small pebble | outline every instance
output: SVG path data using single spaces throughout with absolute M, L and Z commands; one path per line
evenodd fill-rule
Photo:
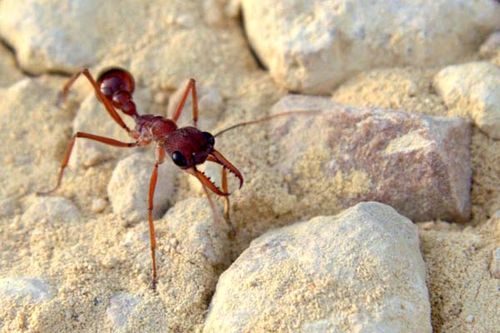
M 472 323 L 474 320 L 474 316 L 472 315 L 468 315 L 465 320 L 467 323 Z
M 105 199 L 101 198 L 94 198 L 91 205 L 91 211 L 94 213 L 101 213 L 105 209 L 108 204 L 108 203 Z

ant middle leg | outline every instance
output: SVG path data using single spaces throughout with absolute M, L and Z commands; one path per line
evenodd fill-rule
M 92 140 L 116 147 L 131 148 L 136 146 L 139 144 L 136 142 L 128 143 L 105 137 L 83 132 L 76 132 L 72 137 L 67 146 L 65 154 L 61 164 L 56 185 L 53 189 L 43 192 L 39 192 L 36 194 L 43 195 L 47 195 L 52 193 L 58 189 L 61 184 L 65 168 L 67 167 L 75 142 L 77 138 L 84 138 Z
M 75 74 L 64 86 L 62 92 L 62 100 L 64 101 L 68 94 L 69 90 L 74 83 L 79 77 L 80 75 L 84 75 L 88 80 L 91 84 L 94 89 L 95 93 L 98 98 L 100 102 L 102 102 L 109 115 L 113 118 L 113 120 L 125 130 L 129 133 L 132 131 L 129 128 L 125 123 L 114 107 L 110 101 L 101 91 L 99 86 L 89 71 L 88 68 L 84 68 Z
M 178 105 L 177 108 L 172 117 L 172 120 L 176 122 L 180 116 L 183 110 L 186 101 L 190 91 L 191 91 L 192 95 L 192 107 L 193 107 L 192 111 L 194 127 L 197 127 L 198 117 L 198 102 L 196 86 L 196 81 L 191 78 L 188 83 L 188 84 Z

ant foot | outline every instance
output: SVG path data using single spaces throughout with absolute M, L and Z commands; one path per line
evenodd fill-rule
M 151 289 L 154 290 L 152 291 L 156 293 L 157 291 L 157 281 L 156 279 L 152 279 L 151 284 Z
M 58 108 L 62 108 L 65 104 L 67 99 L 67 92 L 63 91 L 62 91 L 58 93 L 56 101 L 56 105 Z

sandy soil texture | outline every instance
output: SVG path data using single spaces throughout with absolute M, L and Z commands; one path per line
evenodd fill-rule
M 422 332 L 493 332 L 500 327 L 500 216 L 500 3 L 496 1 L 403 1 L 401 6 L 359 1 L 255 1 L 251 0 L 149 1 L 112 1 L 0 0 L 0 332 L 215 332 L 222 327 L 229 332 L 385 332 L 414 332 L 420 321 Z M 51 195 L 36 195 L 56 184 L 57 172 L 72 134 L 80 130 L 128 142 L 132 139 L 111 119 L 84 76 L 76 81 L 63 104 L 59 95 L 70 76 L 85 66 L 96 76 L 111 65 L 126 68 L 135 76 L 134 97 L 139 113 L 172 116 L 190 77 L 197 79 L 200 130 L 216 133 L 232 125 L 289 110 L 301 113 L 237 128 L 215 137 L 215 148 L 242 172 L 245 182 L 240 190 L 236 178 L 229 178 L 231 222 L 235 235 L 222 216 L 224 200 L 212 194 L 218 214 L 214 216 L 198 180 L 174 165 L 169 155 L 161 166 L 155 213 L 159 278 L 157 291 L 151 290 L 151 263 L 147 211 L 148 183 L 155 159 L 154 147 L 114 148 L 78 138 L 61 187 Z M 192 126 L 192 100 L 188 99 L 177 125 Z M 221 167 L 207 162 L 204 171 L 220 186 Z M 135 121 L 119 112 L 131 128 Z

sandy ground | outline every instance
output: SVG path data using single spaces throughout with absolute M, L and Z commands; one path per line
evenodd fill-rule
M 272 171 L 273 143 L 269 138 L 269 124 L 245 127 L 221 137 L 217 146 L 245 175 L 245 186 L 231 196 L 233 221 L 238 231 L 237 237 L 227 244 L 227 261 L 218 265 L 207 263 L 203 256 L 190 252 L 168 227 L 172 222 L 158 223 L 160 282 L 157 294 L 149 288 L 149 252 L 146 220 L 131 224 L 114 213 L 109 203 L 107 185 L 118 159 L 114 157 L 89 167 L 74 167 L 67 170 L 63 185 L 54 196 L 69 200 L 44 207 L 35 192 L 53 184 L 64 148 L 72 132 L 72 123 L 81 102 L 91 91 L 86 84 L 79 83 L 65 108 L 56 107 L 57 95 L 68 76 L 56 74 L 31 77 L 19 70 L 11 50 L 0 46 L 0 164 L 0 285 L 5 286 L 12 277 L 20 284 L 2 290 L 22 290 L 14 296 L 4 291 L 0 300 L 0 332 L 106 332 L 110 331 L 145 332 L 169 331 L 176 332 L 201 331 L 205 314 L 219 275 L 248 245 L 250 241 L 267 230 L 297 221 L 304 217 L 301 211 L 294 211 L 294 201 L 286 190 L 284 176 Z M 493 332 L 500 327 L 500 280 L 493 278 L 490 268 L 494 251 L 500 244 L 500 143 L 474 127 L 472 139 L 472 218 L 467 224 L 461 225 L 439 221 L 419 223 L 421 248 L 427 269 L 434 332 Z M 448 116 L 448 109 L 432 85 L 433 76 L 442 68 L 397 67 L 367 71 L 349 79 L 332 92 L 333 100 L 350 105 L 388 108 L 429 115 Z M 239 121 L 255 119 L 267 114 L 273 104 L 286 94 L 256 62 L 246 50 L 236 72 L 225 78 L 205 75 L 208 69 L 198 70 L 200 77 L 209 77 L 207 86 L 217 86 L 223 97 L 224 107 L 211 129 L 215 132 Z M 139 87 L 150 90 L 150 110 L 165 114 L 169 96 L 181 85 L 171 86 L 140 81 Z M 175 177 L 175 190 L 170 205 L 191 197 L 202 197 L 202 193 L 193 186 L 188 175 L 178 171 Z M 110 309 L 112 299 L 121 293 L 129 294 L 137 303 L 124 327 Z M 47 288 L 23 282 L 22 277 L 41 279 Z M 479 59 L 479 55 L 464 57 L 463 62 Z M 128 306 L 118 302 L 123 313 Z M 175 74 L 171 81 L 181 82 Z M 177 49 L 193 46 L 182 44 Z M 242 47 L 241 42 L 231 49 Z M 490 61 L 498 63 L 498 56 Z

